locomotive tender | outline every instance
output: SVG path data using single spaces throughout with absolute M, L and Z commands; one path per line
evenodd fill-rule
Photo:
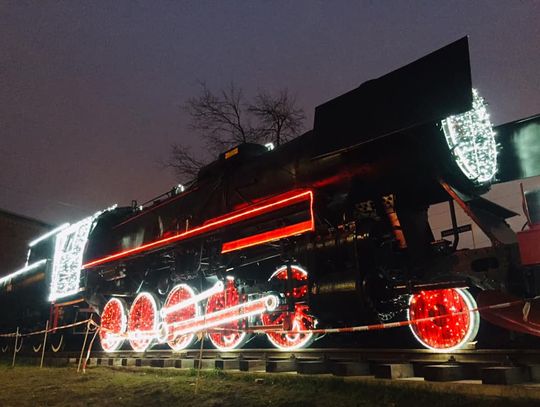
M 446 351 L 464 346 L 476 336 L 479 322 L 478 302 L 483 305 L 538 295 L 536 259 L 524 262 L 516 236 L 504 220 L 516 214 L 480 197 L 497 178 L 497 143 L 483 99 L 472 89 L 466 37 L 315 108 L 314 129 L 272 150 L 260 145 L 242 144 L 222 154 L 218 160 L 201 169 L 196 179 L 186 188 L 179 186 L 146 206 L 113 207 L 74 224 L 64 225 L 32 243 L 24 269 L 0 280 L 0 296 L 13 299 L 18 289 L 38 286 L 49 294 L 55 325 L 74 308 L 100 314 L 100 339 L 104 351 L 118 350 L 127 340 L 132 349 L 143 352 L 155 343 L 166 343 L 176 352 L 190 346 L 203 332 L 218 349 L 239 349 L 256 332 L 264 332 L 273 346 L 287 350 L 309 346 L 317 336 L 310 331 L 317 327 L 345 327 L 360 324 L 422 319 L 410 329 L 424 347 Z M 457 251 L 459 232 L 453 204 L 457 203 L 492 241 L 492 247 Z M 430 205 L 448 201 L 453 225 L 453 241 L 434 239 L 426 213 Z M 507 328 L 538 334 L 520 315 L 520 309 L 486 310 L 485 318 Z M 530 245 L 539 240 L 536 234 L 519 239 Z

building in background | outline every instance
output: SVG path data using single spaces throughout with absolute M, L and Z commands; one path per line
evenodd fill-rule
M 42 221 L 24 216 L 0 209 L 0 277 L 10 273 L 24 266 L 28 249 L 28 243 L 35 238 L 45 233 L 53 227 Z

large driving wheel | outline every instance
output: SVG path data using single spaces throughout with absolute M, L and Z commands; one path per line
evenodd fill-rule
M 174 287 L 168 295 L 162 311 L 163 317 L 163 323 L 167 332 L 166 336 L 168 345 L 175 351 L 180 351 L 193 344 L 196 338 L 194 334 L 178 335 L 174 333 L 174 325 L 181 322 L 194 318 L 200 315 L 200 308 L 198 304 L 192 304 L 174 311 L 174 306 L 189 300 L 195 297 L 195 292 L 192 288 L 185 284 L 181 284 Z M 173 310 L 172 312 L 167 312 L 168 309 Z
M 292 287 L 292 291 L 285 289 L 284 298 L 292 296 L 295 303 L 294 312 L 288 312 L 286 303 L 281 306 L 275 311 L 262 314 L 261 319 L 264 326 L 287 326 L 293 332 L 285 333 L 271 332 L 267 333 L 267 337 L 271 344 L 279 349 L 286 350 L 293 350 L 308 347 L 313 341 L 315 337 L 312 333 L 300 334 L 294 331 L 305 331 L 313 329 L 316 324 L 316 320 L 309 314 L 309 306 L 305 303 L 308 287 L 308 272 L 298 266 L 291 266 L 291 274 L 293 282 Z M 282 266 L 271 276 L 269 280 L 275 279 L 280 280 L 286 283 L 288 276 L 287 266 Z
M 245 332 L 239 332 L 246 327 L 247 321 L 244 319 L 223 324 L 218 326 L 215 332 L 208 333 L 208 337 L 212 343 L 217 349 L 224 350 L 230 350 L 240 348 L 249 338 Z M 224 291 L 213 295 L 208 300 L 206 309 L 206 313 L 208 314 L 240 304 L 240 295 L 233 279 L 227 279 Z
M 144 291 L 136 297 L 130 309 L 128 321 L 128 335 L 130 344 L 134 351 L 144 352 L 152 343 L 157 336 L 158 332 L 158 322 L 159 318 L 157 302 L 153 295 Z
M 124 335 L 126 331 L 127 324 L 126 311 L 126 306 L 123 300 L 116 298 L 112 298 L 105 305 L 101 314 L 101 326 L 99 332 L 99 336 L 102 348 L 106 352 L 110 352 L 118 350 L 122 345 L 124 341 Z

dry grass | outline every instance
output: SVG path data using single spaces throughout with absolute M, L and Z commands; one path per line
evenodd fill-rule
M 77 374 L 75 367 L 38 369 L 30 366 L 18 366 L 14 369 L 0 365 L 0 406 L 155 406 L 258 406 L 323 406 L 327 407 L 348 406 L 463 406 L 531 406 L 526 400 L 483 399 L 471 396 L 435 392 L 405 387 L 388 386 L 383 382 L 349 382 L 336 378 L 314 378 L 305 376 L 228 374 L 216 371 L 202 372 L 199 381 L 195 371 L 181 371 L 169 369 L 133 369 L 91 368 L 84 374 Z

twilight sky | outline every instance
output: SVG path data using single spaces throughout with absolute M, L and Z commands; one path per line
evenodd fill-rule
M 233 81 L 249 96 L 259 89 L 276 90 L 287 86 L 307 113 L 306 130 L 312 127 L 313 107 L 359 85 L 363 81 L 385 74 L 467 34 L 470 38 L 473 82 L 490 104 L 493 121 L 498 124 L 540 113 L 540 0 L 446 1 L 185 1 L 4 1 L 0 2 L 0 208 L 55 223 L 75 220 L 114 203 L 129 204 L 132 198 L 144 201 L 169 189 L 177 183 L 172 173 L 157 164 L 167 157 L 171 143 L 182 141 L 197 145 L 197 138 L 187 130 L 187 117 L 180 108 L 186 99 L 197 94 L 197 80 L 204 80 L 214 90 Z

